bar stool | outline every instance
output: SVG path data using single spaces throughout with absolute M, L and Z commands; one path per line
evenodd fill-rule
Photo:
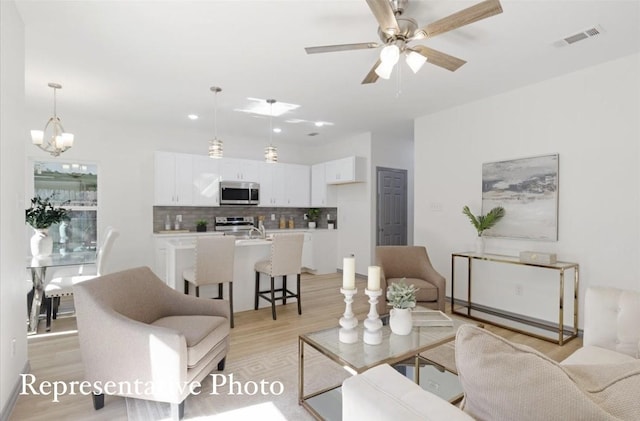
M 282 234 L 274 235 L 272 242 L 270 259 L 257 262 L 254 267 L 256 273 L 255 284 L 255 302 L 254 309 L 258 309 L 259 297 L 271 303 L 273 321 L 276 317 L 275 301 L 282 301 L 284 306 L 289 298 L 297 298 L 298 315 L 301 315 L 301 298 L 300 279 L 302 260 L 302 252 L 304 237 L 304 233 L 297 233 L 295 234 Z M 297 274 L 297 288 L 295 293 L 287 289 L 287 275 Z M 260 290 L 260 273 L 267 274 L 270 278 L 270 289 L 266 290 Z M 275 278 L 282 275 L 282 288 L 275 288 Z M 275 296 L 276 292 L 281 295 Z
M 225 283 L 229 284 L 230 327 L 234 328 L 233 305 L 233 281 L 235 246 L 235 238 L 232 236 L 213 236 L 209 237 L 198 237 L 195 250 L 196 258 L 196 264 L 194 268 L 190 268 L 183 271 L 184 287 L 185 294 L 189 294 L 189 282 L 195 286 L 195 294 L 198 298 L 200 286 L 214 284 L 218 284 L 218 295 L 215 299 L 223 299 L 223 288 Z

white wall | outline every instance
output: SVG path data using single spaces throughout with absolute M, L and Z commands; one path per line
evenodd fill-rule
M 559 259 L 580 263 L 581 300 L 588 285 L 605 285 L 640 290 L 639 256 L 640 250 L 640 152 L 640 55 L 630 56 L 469 104 L 419 118 L 415 123 L 415 183 L 416 199 L 415 243 L 427 245 L 436 268 L 450 280 L 450 254 L 456 251 L 473 250 L 475 232 L 460 210 L 466 203 L 477 213 L 481 206 L 481 163 L 554 153 L 560 155 L 559 194 L 559 241 L 541 242 L 487 238 L 487 251 L 514 255 L 523 250 L 547 251 L 557 253 Z M 540 290 L 532 273 L 524 278 L 524 295 L 518 298 L 512 290 L 492 290 L 490 283 L 483 288 L 486 293 L 524 307 L 535 307 L 536 295 L 556 294 L 557 283 L 546 292 Z M 431 204 L 442 205 L 442 212 L 431 211 Z
M 24 224 L 24 146 L 21 140 L 27 135 L 23 126 L 24 102 L 24 26 L 13 1 L 1 1 L 0 6 L 0 102 L 2 110 L 0 121 L 0 189 L 1 193 L 0 234 L 2 241 L 0 247 L 0 416 L 7 415 L 18 381 L 18 375 L 25 370 L 27 362 L 26 307 L 26 288 L 25 256 L 22 247 L 15 247 L 22 239 Z
M 413 153 L 414 147 L 414 126 L 413 121 L 409 121 L 404 124 L 399 124 L 386 130 L 373 132 L 372 137 L 372 166 L 371 170 L 372 190 L 372 213 L 371 230 L 372 240 L 375 244 L 376 238 L 377 218 L 376 211 L 377 207 L 376 176 L 376 167 L 383 167 L 407 170 L 407 244 L 413 244 L 414 219 L 414 157 Z M 372 254 L 376 250 L 372 247 Z
M 367 268 L 372 262 L 371 253 L 372 245 L 375 241 L 371 236 L 371 224 L 373 212 L 371 205 L 372 186 L 371 175 L 371 153 L 372 147 L 371 134 L 367 132 L 326 144 L 310 147 L 307 151 L 309 157 L 314 157 L 313 163 L 324 162 L 349 156 L 359 156 L 365 158 L 367 169 L 367 180 L 363 183 L 356 183 L 333 186 L 328 187 L 336 190 L 338 217 L 337 225 L 338 233 L 338 267 L 342 269 L 342 258 L 354 253 L 356 257 L 356 273 L 367 276 Z

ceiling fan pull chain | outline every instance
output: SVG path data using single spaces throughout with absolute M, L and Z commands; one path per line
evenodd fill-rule
M 402 66 L 398 65 L 397 68 L 397 75 L 396 77 L 397 81 L 397 85 L 396 98 L 398 98 L 401 96 L 402 92 L 402 88 L 401 83 L 402 85 L 402 79 L 401 75 L 402 71 Z

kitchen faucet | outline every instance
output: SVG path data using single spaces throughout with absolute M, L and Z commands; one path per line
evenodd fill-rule
M 261 239 L 265 239 L 266 237 L 266 230 L 264 226 L 265 225 L 260 225 L 259 229 L 254 226 L 252 226 L 249 232 L 249 236 L 251 239 L 252 235 L 251 234 L 255 231 L 259 234 Z

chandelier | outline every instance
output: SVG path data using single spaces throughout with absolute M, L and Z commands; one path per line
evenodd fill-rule
M 49 87 L 53 88 L 54 94 L 54 99 L 53 116 L 49 119 L 44 128 L 44 130 L 31 130 L 32 141 L 34 145 L 56 157 L 73 146 L 74 139 L 74 135 L 65 131 L 59 118 L 56 113 L 56 90 L 62 88 L 61 84 L 53 83 L 48 83 Z M 46 132 L 50 128 L 50 134 Z
M 209 141 L 209 145 L 208 154 L 210 158 L 223 158 L 223 141 L 217 137 L 217 94 L 223 90 L 219 87 L 214 86 L 209 89 L 214 92 L 215 96 L 214 121 L 214 138 Z
M 278 155 L 277 148 L 272 145 L 273 126 L 272 122 L 273 118 L 273 104 L 277 101 L 274 99 L 267 99 L 266 101 L 270 106 L 270 133 L 269 140 L 270 138 L 269 144 L 265 149 L 264 157 L 267 163 L 276 163 L 278 160 Z

